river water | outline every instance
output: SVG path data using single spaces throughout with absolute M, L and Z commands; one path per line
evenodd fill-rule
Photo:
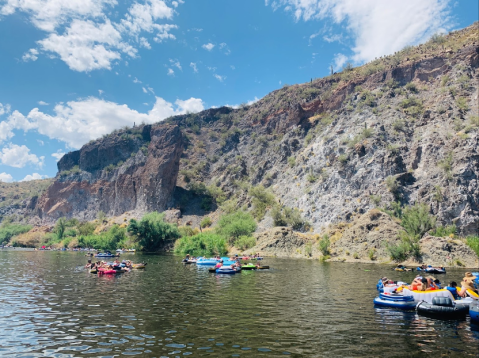
M 0 357 L 115 357 L 133 355 L 144 357 L 322 357 L 334 356 L 347 357 L 392 357 L 479 356 L 479 327 L 470 324 L 469 317 L 462 321 L 440 321 L 419 316 L 415 313 L 374 308 L 372 301 L 376 294 L 375 285 L 379 277 L 386 275 L 393 279 L 412 280 L 415 274 L 393 272 L 389 266 L 368 264 L 324 263 L 309 260 L 269 259 L 264 262 L 273 268 L 263 271 L 245 271 L 233 276 L 218 276 L 193 265 L 183 265 L 179 257 L 163 255 L 124 254 L 136 262 L 143 261 L 148 263 L 146 270 L 132 272 L 112 277 L 87 273 L 82 267 L 87 258 L 79 252 L 47 252 L 0 250 Z M 460 280 L 465 270 L 451 270 L 442 280 Z

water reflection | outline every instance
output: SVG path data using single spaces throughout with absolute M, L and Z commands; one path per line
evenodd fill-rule
M 269 260 L 272 270 L 255 272 L 248 271 L 232 276 L 211 274 L 206 269 L 181 264 L 178 258 L 170 256 L 142 256 L 148 263 L 147 269 L 116 276 L 95 276 L 80 269 L 86 260 L 80 253 L 30 252 L 0 251 L 0 357 L 109 357 L 127 355 L 159 357 L 206 356 L 217 357 L 234 356 L 277 357 L 288 355 L 292 357 L 355 356 L 378 356 L 387 351 L 389 356 L 413 356 L 458 354 L 476 357 L 479 340 L 479 328 L 467 321 L 440 321 L 422 317 L 410 312 L 374 308 L 372 304 L 377 280 L 387 268 L 373 265 L 329 264 L 303 260 Z M 411 280 L 415 273 L 394 273 L 392 279 Z

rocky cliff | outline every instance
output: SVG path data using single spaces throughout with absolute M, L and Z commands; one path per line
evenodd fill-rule
M 252 105 L 234 109 L 225 107 L 171 118 L 152 126 L 125 129 L 86 145 L 79 151 L 67 154 L 58 164 L 59 172 L 55 182 L 39 200 L 36 211 L 45 221 L 68 215 L 90 220 L 101 210 L 112 216 L 131 210 L 139 215 L 147 211 L 173 207 L 181 210 L 184 220 L 197 224 L 203 215 L 217 216 L 218 206 L 204 205 L 205 192 L 197 189 L 199 182 L 221 190 L 226 199 L 234 199 L 237 206 L 252 207 L 248 187 L 262 185 L 270 190 L 282 205 L 298 209 L 316 233 L 331 224 L 352 221 L 374 207 L 388 207 L 396 200 L 403 204 L 426 203 L 441 224 L 456 224 L 461 234 L 477 233 L 479 229 L 478 76 L 479 58 L 478 23 L 467 28 L 353 69 L 303 84 L 284 87 L 271 93 Z M 260 229 L 271 228 L 273 219 L 267 214 L 260 224 Z

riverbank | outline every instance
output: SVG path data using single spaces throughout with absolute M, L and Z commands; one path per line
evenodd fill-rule
M 405 265 L 414 266 L 425 264 L 436 266 L 474 268 L 479 267 L 479 257 L 461 238 L 451 237 L 438 237 L 427 235 L 420 239 L 418 243 L 421 255 L 419 259 L 410 258 L 400 261 L 392 260 L 388 247 L 401 244 L 400 233 L 402 227 L 389 215 L 378 210 L 371 210 L 348 224 L 344 224 L 333 226 L 320 235 L 298 233 L 287 227 L 277 227 L 254 235 L 257 240 L 257 244 L 248 250 L 240 251 L 249 254 L 260 252 L 263 256 L 314 259 L 337 262 L 391 264 L 401 263 Z M 328 238 L 329 246 L 326 253 L 321 250 L 320 243 L 325 234 Z M 238 249 L 232 253 L 241 253 Z

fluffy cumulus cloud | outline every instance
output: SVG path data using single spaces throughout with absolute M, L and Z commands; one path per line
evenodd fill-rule
M 344 24 L 354 40 L 352 60 L 356 62 L 365 62 L 384 55 L 390 54 L 401 49 L 407 45 L 414 44 L 424 41 L 433 34 L 449 28 L 451 20 L 449 16 L 448 7 L 450 0 L 397 0 L 391 1 L 373 0 L 277 0 L 270 4 L 275 9 L 282 7 L 287 11 L 291 12 L 297 21 L 302 20 L 307 21 L 317 19 L 329 19 L 336 24 Z
M 112 22 L 108 17 L 114 7 L 118 4 L 118 0 L 3 0 L 4 4 L 0 6 L 0 15 L 10 15 L 16 12 L 26 12 L 34 25 L 47 33 L 45 38 L 37 42 L 38 47 L 29 49 L 21 58 L 25 61 L 35 61 L 42 52 L 47 54 L 51 57 L 58 57 L 68 65 L 72 70 L 84 72 L 100 69 L 111 69 L 112 65 L 125 54 L 131 57 L 137 57 L 138 47 L 151 49 L 151 45 L 145 36 L 151 36 L 156 43 L 176 37 L 170 32 L 178 27 L 173 24 L 158 23 L 158 21 L 172 20 L 175 10 L 161 0 L 144 0 L 140 3 L 135 1 L 129 8 L 127 12 L 118 23 Z M 148 35 L 139 36 L 144 33 Z
M 334 71 L 337 71 L 342 69 L 342 68 L 346 63 L 348 59 L 349 58 L 345 55 L 341 53 L 337 53 L 339 54 L 335 54 L 334 59 L 334 63 L 333 67 Z
M 13 180 L 13 179 L 12 175 L 8 174 L 4 172 L 3 172 L 1 173 L 0 174 L 0 182 L 12 182 Z
M 13 129 L 20 129 L 25 131 L 34 130 L 47 137 L 65 142 L 70 148 L 78 148 L 87 142 L 124 126 L 131 126 L 135 123 L 154 123 L 174 115 L 197 112 L 204 109 L 203 100 L 196 98 L 192 98 L 185 100 L 176 100 L 173 104 L 157 96 L 155 104 L 148 113 L 142 113 L 123 105 L 93 97 L 80 100 L 57 104 L 54 108 L 54 115 L 45 113 L 36 108 L 32 109 L 28 114 L 24 115 L 17 111 L 10 114 L 7 120 L 0 122 L 0 143 L 13 137 Z M 29 149 L 23 146 L 10 145 L 4 148 L 0 155 L 0 162 L 7 165 L 21 167 L 28 163 L 36 164 L 40 167 L 43 163 L 43 157 L 38 158 L 28 153 Z M 60 151 L 51 155 L 59 160 L 64 153 Z M 13 159 L 19 157 L 21 151 L 23 159 Z M 2 131 L 2 124 L 6 128 L 6 132 Z
M 57 162 L 65 155 L 65 151 L 64 153 L 60 148 L 58 151 L 57 149 L 57 152 L 51 154 L 53 158 L 54 157 L 55 158 Z
M 38 180 L 48 178 L 48 176 L 46 175 L 41 175 L 38 173 L 34 173 L 30 175 L 26 175 L 25 178 L 22 179 L 21 182 L 27 181 Z
M 208 44 L 204 44 L 203 43 L 202 48 L 208 51 L 211 51 L 215 46 L 215 45 L 211 43 L 206 43 Z
M 24 145 L 18 146 L 20 145 L 12 144 L 11 143 L 1 149 L 0 154 L 0 162 L 1 164 L 17 168 L 22 168 L 29 164 L 35 165 L 40 168 L 43 166 L 44 160 L 44 156 L 38 157 L 34 154 L 30 154 L 30 149 Z

